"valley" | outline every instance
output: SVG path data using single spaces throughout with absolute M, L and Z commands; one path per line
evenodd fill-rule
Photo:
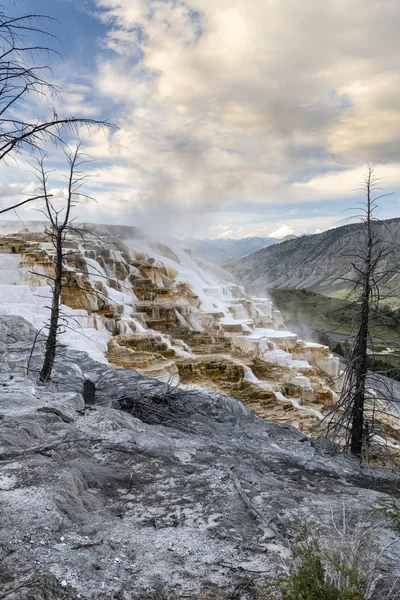
M 271 298 L 274 304 L 283 314 L 286 324 L 304 338 L 322 339 L 331 346 L 339 342 L 350 342 L 353 338 L 359 312 L 359 305 L 350 306 L 350 300 L 331 297 L 304 289 L 287 289 L 286 288 L 266 289 L 267 296 Z M 388 345 L 395 348 L 400 342 L 400 324 L 398 311 L 383 307 L 380 314 L 371 317 L 371 345 L 376 346 Z
M 303 236 L 264 248 L 249 255 L 228 263 L 224 266 L 253 293 L 259 294 L 266 289 L 304 289 L 335 298 L 346 298 L 351 288 L 351 282 L 357 275 L 356 267 L 351 263 L 357 262 L 360 248 L 366 247 L 361 224 L 349 224 L 317 234 Z M 381 295 L 385 297 L 385 303 L 394 308 L 400 306 L 400 275 L 397 267 L 400 263 L 400 219 L 396 218 L 374 222 L 374 232 L 381 241 L 380 248 L 387 250 L 380 269 L 387 268 L 389 272 L 380 283 Z
M 218 267 L 193 257 L 191 250 L 183 248 L 182 244 L 168 245 L 144 236 L 139 229 L 132 227 L 85 224 L 81 227 L 84 234 L 70 235 L 66 245 L 68 256 L 62 292 L 60 344 L 88 353 L 94 360 L 123 369 L 131 369 L 170 384 L 193 390 L 211 389 L 241 400 L 261 417 L 292 425 L 310 435 L 319 435 L 318 426 L 325 413 L 334 406 L 340 391 L 340 360 L 331 350 L 338 351 L 337 342 L 327 334 L 330 329 L 338 329 L 337 335 L 350 336 L 350 329 L 340 329 L 337 321 L 345 315 L 343 300 L 301 290 L 270 290 L 273 301 L 267 296 L 250 296 L 234 277 Z M 41 223 L 2 223 L 3 234 L 0 238 L 0 315 L 21 315 L 40 331 L 47 325 L 51 295 L 49 280 L 53 272 L 53 248 Z M 397 367 L 397 354 L 383 349 L 382 359 L 392 368 Z M 391 428 L 388 441 L 397 445 L 397 432 Z M 383 420 L 392 427 L 392 416 L 384 415 Z

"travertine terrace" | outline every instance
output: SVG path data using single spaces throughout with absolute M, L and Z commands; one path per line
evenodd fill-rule
M 195 260 L 188 250 L 176 243 L 168 245 L 146 238 L 136 228 L 86 225 L 84 237 L 76 235 L 68 241 L 69 265 L 62 298 L 65 330 L 59 341 L 75 349 L 87 351 L 94 359 L 123 368 L 131 368 L 153 377 L 190 386 L 210 387 L 242 399 L 262 416 L 293 424 L 307 431 L 332 403 L 337 390 L 338 362 L 329 352 L 327 347 L 298 340 L 296 335 L 286 330 L 281 315 L 267 298 L 250 297 L 230 275 L 216 267 Z M 0 245 L 0 313 L 21 315 L 39 329 L 47 320 L 50 289 L 45 276 L 51 275 L 53 267 L 51 257 L 53 249 L 40 223 L 9 223 L 2 226 Z

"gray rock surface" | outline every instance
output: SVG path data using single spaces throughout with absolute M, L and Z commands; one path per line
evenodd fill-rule
M 313 518 L 323 531 L 345 509 L 348 521 L 366 520 L 365 511 L 379 501 L 399 492 L 392 475 L 364 470 L 349 457 L 323 453 L 318 444 L 291 427 L 264 421 L 246 409 L 240 401 L 211 392 L 178 389 L 128 370 L 119 370 L 94 362 L 86 354 L 60 348 L 53 382 L 46 386 L 35 383 L 35 371 L 41 363 L 41 341 L 32 354 L 28 378 L 22 367 L 28 363 L 33 330 L 22 319 L 10 320 L 0 319 L 0 342 L 7 346 L 0 359 L 0 505 L 1 515 L 0 546 L 0 589 L 8 590 L 24 585 L 8 596 L 11 600 L 79 598 L 86 599 L 142 599 L 163 584 L 173 598 L 193 598 L 200 591 L 209 597 L 233 598 L 232 593 L 248 576 L 261 585 L 266 577 L 273 576 L 290 556 L 288 541 L 300 519 Z M 377 549 L 388 546 L 380 559 L 384 573 L 399 576 L 400 538 L 387 526 L 382 524 L 373 541 Z M 82 391 L 85 378 L 96 383 L 96 406 L 84 407 Z

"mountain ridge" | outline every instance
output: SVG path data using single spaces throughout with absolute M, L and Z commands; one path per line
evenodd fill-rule
M 279 242 L 277 238 L 254 236 L 236 239 L 230 238 L 200 239 L 187 238 L 183 240 L 183 244 L 191 250 L 197 256 L 207 261 L 221 266 L 223 263 L 245 256 L 250 253 L 269 246 Z
M 342 297 L 347 293 L 348 287 L 343 280 L 354 278 L 355 270 L 351 264 L 364 243 L 361 223 L 352 223 L 328 230 L 322 233 L 299 237 L 262 249 L 238 260 L 225 263 L 224 267 L 252 292 L 258 292 L 267 288 L 280 288 L 307 289 L 324 294 Z M 375 221 L 374 226 L 383 244 L 393 246 L 390 258 L 391 265 L 400 265 L 400 217 L 381 221 Z M 393 287 L 400 289 L 400 276 L 396 273 L 381 284 L 384 290 Z

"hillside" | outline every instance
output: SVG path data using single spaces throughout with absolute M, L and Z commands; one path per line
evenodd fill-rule
M 249 237 L 238 239 L 207 239 L 199 240 L 190 238 L 184 240 L 185 247 L 191 249 L 194 255 L 212 263 L 220 265 L 229 261 L 234 260 L 281 241 L 275 238 L 257 237 Z
M 227 269 L 243 284 L 255 293 L 264 294 L 266 288 L 279 288 L 306 289 L 332 296 L 343 297 L 349 289 L 349 284 L 341 278 L 354 278 L 355 272 L 351 264 L 364 242 L 360 224 L 350 224 L 318 234 L 301 237 L 268 247 L 226 265 Z M 382 292 L 393 289 L 400 290 L 400 219 L 391 219 L 373 224 L 376 231 L 384 243 L 390 244 L 392 254 L 382 266 L 389 265 L 391 270 L 396 272 L 382 284 Z
M 140 230 L 131 227 L 84 224 L 84 239 L 78 233 L 69 237 L 61 308 L 64 330 L 58 341 L 74 350 L 86 351 L 95 361 L 124 369 L 131 369 L 166 382 L 190 388 L 194 386 L 213 390 L 243 400 L 248 408 L 264 418 L 295 426 L 302 431 L 314 435 L 323 416 L 334 404 L 340 390 L 339 359 L 330 353 L 329 347 L 308 336 L 306 341 L 286 327 L 281 314 L 267 297 L 250 297 L 231 275 L 214 266 L 194 259 L 189 252 L 178 245 L 167 245 L 143 235 Z M 38 330 L 45 328 L 48 320 L 51 290 L 48 282 L 54 272 L 52 257 L 55 249 L 39 224 L 15 223 L 15 232 L 0 236 L 0 315 L 25 317 Z M 386 438 L 397 445 L 398 429 L 391 429 Z M 391 417 L 384 416 L 391 428 Z
M 47 321 L 54 248 L 39 224 L 6 225 L 0 240 L 0 404 L 0 496 L 3 526 L 0 533 L 0 596 L 16 600 L 109 600 L 214 599 L 271 600 L 271 586 L 295 565 L 291 546 L 299 526 L 312 519 L 324 548 L 334 548 L 344 515 L 350 527 L 342 543 L 347 549 L 349 539 L 373 539 L 358 557 L 362 570 L 372 563 L 380 584 L 373 599 L 378 600 L 399 576 L 399 536 L 374 508 L 398 498 L 395 475 L 364 468 L 354 459 L 341 455 L 335 444 L 303 434 L 318 435 L 319 422 L 337 399 L 339 362 L 324 345 L 303 341 L 286 328 L 281 315 L 268 298 L 249 296 L 230 274 L 196 259 L 182 248 L 144 237 L 138 229 L 85 224 L 85 239 L 73 235 L 68 241 L 68 281 L 63 290 L 61 311 L 70 327 L 61 335 L 52 382 L 47 386 L 36 381 L 44 355 L 44 336 L 37 333 Z M 398 423 L 388 410 L 377 422 L 385 436 L 377 442 L 398 450 Z M 94 385 L 95 397 L 86 405 L 82 393 L 87 379 Z M 366 510 L 374 512 L 365 524 Z
M 305 339 L 323 339 L 325 343 L 329 340 L 331 348 L 338 342 L 348 340 L 355 336 L 355 325 L 358 321 L 358 317 L 360 310 L 359 304 L 352 304 L 344 299 L 330 297 L 303 289 L 299 290 L 293 289 L 282 289 L 274 288 L 268 292 L 274 304 L 281 312 L 288 327 Z M 382 310 L 385 314 L 384 323 L 381 314 L 377 315 L 371 310 L 370 329 L 371 337 L 370 342 L 375 347 L 393 345 L 397 351 L 400 340 L 399 313 L 388 308 Z

